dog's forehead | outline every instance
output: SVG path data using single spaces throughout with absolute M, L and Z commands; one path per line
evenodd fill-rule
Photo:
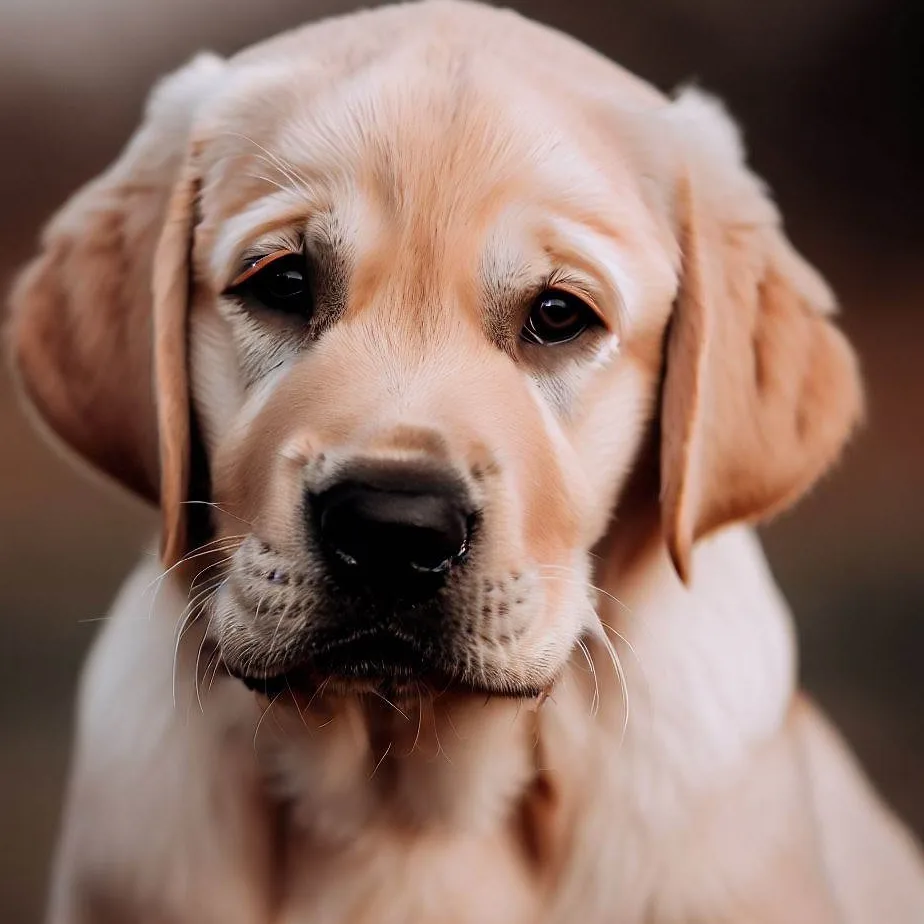
M 654 88 L 574 39 L 505 10 L 451 0 L 434 1 L 383 8 L 312 23 L 253 46 L 230 60 L 224 87 L 214 104 L 206 133 L 225 137 L 224 151 L 242 149 L 256 159 L 273 154 L 318 161 L 324 147 L 333 161 L 362 153 L 364 162 L 388 175 L 388 160 L 399 161 L 407 173 L 415 166 L 432 175 L 436 166 L 443 175 L 455 167 L 465 170 L 464 154 L 485 155 L 476 174 L 485 175 L 504 147 L 511 156 L 542 143 L 560 144 L 560 136 L 574 132 L 575 111 L 587 106 L 639 112 L 662 107 L 667 101 Z M 443 156 L 450 148 L 456 157 Z
M 213 177 L 228 180 L 264 179 L 280 185 L 302 184 L 303 192 L 343 191 L 344 185 L 387 200 L 382 204 L 397 214 L 407 203 L 409 190 L 417 200 L 428 190 L 457 208 L 466 197 L 473 202 L 496 193 L 499 185 L 514 187 L 532 167 L 555 165 L 557 177 L 575 187 L 582 176 L 586 186 L 593 182 L 595 170 L 579 158 L 582 123 L 575 115 L 576 99 L 564 100 L 497 62 L 485 63 L 482 50 L 461 45 L 445 56 L 434 56 L 426 46 L 415 45 L 335 78 L 323 67 L 307 61 L 294 71 L 277 63 L 232 75 L 206 131 Z M 533 189 L 541 177 L 533 175 Z
M 586 101 L 599 116 L 603 107 L 650 107 L 658 97 L 620 69 L 571 40 L 516 17 L 462 4 L 462 16 L 481 27 L 485 17 L 534 47 L 524 55 L 519 43 L 511 54 L 499 54 L 497 30 L 448 30 L 430 8 L 457 12 L 457 4 L 428 4 L 429 16 L 408 26 L 406 16 L 385 15 L 381 31 L 369 26 L 377 14 L 310 27 L 252 50 L 231 73 L 206 128 L 207 179 L 203 191 L 203 240 L 210 240 L 216 281 L 245 244 L 273 226 L 313 216 L 327 222 L 324 233 L 359 251 L 366 245 L 419 254 L 418 264 L 447 265 L 441 258 L 451 253 L 453 266 L 473 271 L 515 265 L 531 244 L 535 255 L 561 234 L 547 226 L 554 217 L 570 225 L 601 257 L 608 246 L 653 254 L 664 245 L 638 187 L 638 172 L 621 150 L 611 124 L 604 142 L 599 122 L 580 107 Z M 550 52 L 558 54 L 565 70 L 556 82 Z M 587 77 L 607 78 L 605 87 Z
M 476 57 L 484 69 L 493 64 L 506 68 L 509 74 L 530 74 L 549 94 L 561 89 L 571 94 L 579 88 L 620 99 L 630 108 L 659 108 L 668 101 L 661 93 L 645 81 L 570 36 L 523 17 L 512 10 L 458 0 L 424 0 L 420 2 L 385 6 L 313 22 L 247 48 L 232 59 L 232 64 L 255 65 L 278 64 L 289 70 L 308 64 L 335 81 L 376 63 L 396 62 L 408 55 L 422 55 L 430 63 L 462 56 Z

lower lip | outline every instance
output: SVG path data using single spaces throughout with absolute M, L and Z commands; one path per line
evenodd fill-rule
M 344 695 L 368 693 L 384 694 L 392 698 L 403 694 L 416 697 L 422 689 L 437 693 L 452 691 L 474 695 L 533 698 L 542 690 L 529 688 L 511 689 L 480 687 L 462 682 L 454 671 L 447 669 L 403 639 L 377 632 L 355 636 L 315 650 L 304 663 L 276 676 L 265 678 L 246 677 L 234 673 L 249 689 L 267 699 L 274 700 L 288 695 L 300 705 L 322 695 Z
M 379 691 L 386 688 L 395 691 L 404 689 L 411 690 L 421 684 L 434 686 L 421 675 L 413 675 L 407 671 L 391 669 L 382 664 L 366 669 L 330 671 L 309 670 L 304 668 L 268 678 L 256 678 L 238 677 L 249 690 L 266 699 L 273 700 L 287 694 L 298 701 L 318 695 L 323 690 L 344 694 Z
M 397 638 L 370 633 L 335 643 L 316 650 L 304 664 L 275 676 L 264 678 L 247 677 L 235 674 L 250 690 L 269 698 L 275 698 L 287 693 L 299 698 L 312 694 L 323 685 L 332 686 L 344 690 L 351 689 L 356 691 L 380 689 L 386 687 L 393 690 L 422 683 L 436 687 L 440 685 L 439 673 L 409 643 Z

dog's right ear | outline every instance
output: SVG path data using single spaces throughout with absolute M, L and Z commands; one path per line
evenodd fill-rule
M 43 235 L 40 253 L 21 275 L 12 292 L 11 346 L 14 370 L 28 403 L 57 438 L 91 465 L 163 509 L 165 559 L 177 558 L 184 543 L 182 514 L 188 476 L 189 408 L 186 361 L 186 303 L 189 289 L 188 260 L 197 185 L 190 137 L 196 112 L 216 84 L 224 64 L 212 55 L 200 55 L 157 87 L 150 97 L 143 123 L 114 165 L 75 195 L 50 222 Z

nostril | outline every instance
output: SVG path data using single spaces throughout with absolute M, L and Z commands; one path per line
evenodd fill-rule
M 317 532 L 327 555 L 336 564 L 360 573 L 367 578 L 392 584 L 411 583 L 426 577 L 439 578 L 449 572 L 453 565 L 463 558 L 467 550 L 470 516 L 463 492 L 452 482 L 433 482 L 422 485 L 409 485 L 403 490 L 396 486 L 393 475 L 384 486 L 358 481 L 341 482 L 311 500 Z

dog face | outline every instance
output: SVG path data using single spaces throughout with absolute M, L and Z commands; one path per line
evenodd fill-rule
M 742 166 L 734 132 L 717 107 L 693 94 L 672 104 L 576 45 L 507 14 L 477 7 L 435 4 L 381 11 L 310 27 L 223 62 L 201 58 L 158 91 L 143 129 L 117 165 L 67 207 L 50 231 L 45 252 L 22 278 L 14 339 L 26 391 L 53 428 L 80 452 L 163 507 L 167 564 L 189 551 L 182 524 L 189 500 L 211 504 L 215 579 L 208 584 L 208 637 L 231 672 L 260 689 L 400 688 L 421 682 L 504 695 L 533 696 L 552 683 L 582 635 L 599 631 L 589 594 L 593 547 L 602 536 L 644 439 L 659 427 L 663 534 L 684 577 L 694 539 L 733 520 L 758 518 L 800 494 L 839 451 L 860 401 L 852 356 L 826 316 L 828 293 L 788 245 L 760 185 Z M 206 458 L 207 494 L 191 463 L 193 443 Z M 103 362 L 110 375 L 80 382 L 78 371 Z M 519 35 L 516 51 L 505 54 L 497 30 Z M 63 304 L 74 319 L 65 331 L 53 326 Z M 154 341 L 140 335 L 153 314 Z
M 651 406 L 659 370 L 658 349 L 676 285 L 670 253 L 631 173 L 597 161 L 558 109 L 521 93 L 518 112 L 475 58 L 427 63 L 413 54 L 398 68 L 373 63 L 347 82 L 305 88 L 252 138 L 245 115 L 281 94 L 291 76 L 284 70 L 230 103 L 225 119 L 239 130 L 202 154 L 203 189 L 195 252 L 199 289 L 193 309 L 193 391 L 208 446 L 215 502 L 251 525 L 217 596 L 212 629 L 228 666 L 246 676 L 278 676 L 304 665 L 311 675 L 372 679 L 454 681 L 491 692 L 536 693 L 551 682 L 581 632 L 589 630 L 588 550 L 600 536 Z

